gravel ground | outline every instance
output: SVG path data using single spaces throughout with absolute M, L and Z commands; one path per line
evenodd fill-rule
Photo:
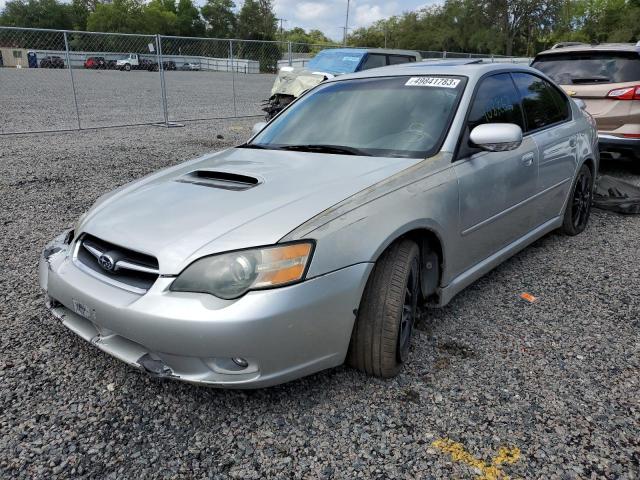
M 164 120 L 159 73 L 143 71 L 120 72 L 116 71 L 74 69 L 73 73 L 82 128 L 159 122 Z M 261 102 L 268 98 L 276 75 L 268 74 L 235 74 L 224 72 L 192 72 L 170 71 L 165 73 L 169 119 L 173 121 L 213 118 L 224 118 L 233 116 L 262 115 Z M 0 103 L 2 110 L 0 117 L 0 133 L 69 129 L 78 128 L 72 87 L 68 70 L 48 69 L 22 69 L 0 68 Z
M 249 122 L 230 121 L 225 123 L 193 123 L 182 129 L 144 127 L 37 136 L 0 137 L 0 306 L 0 477 L 39 478 L 73 477 L 108 478 L 472 478 L 493 462 L 512 478 L 570 479 L 630 479 L 640 477 L 640 391 L 639 310 L 640 216 L 625 217 L 595 210 L 588 231 L 574 239 L 552 233 L 489 274 L 418 326 L 410 362 L 399 377 L 385 382 L 342 367 L 278 387 L 252 392 L 224 391 L 150 379 L 80 340 L 47 314 L 37 280 L 37 259 L 43 244 L 76 219 L 102 192 L 157 169 L 240 141 L 248 136 Z M 639 181 L 624 165 L 609 171 Z M 533 305 L 518 299 L 523 291 L 539 297 Z M 501 446 L 516 450 L 495 460 Z M 455 462 L 445 449 L 459 453 Z

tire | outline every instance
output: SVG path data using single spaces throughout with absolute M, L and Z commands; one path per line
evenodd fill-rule
M 128 72 L 131 71 L 131 65 L 129 64 L 125 64 L 124 66 L 124 70 Z
M 571 236 L 578 235 L 584 231 L 588 223 L 590 215 L 593 197 L 594 180 L 591 171 L 587 165 L 583 164 L 579 171 L 572 187 L 571 195 L 565 211 L 563 225 L 561 229 L 564 234 Z
M 415 242 L 408 240 L 402 240 L 392 245 L 378 260 L 367 283 L 352 333 L 347 362 L 351 366 L 368 374 L 384 378 L 393 377 L 399 372 L 408 355 L 413 326 L 417 313 L 419 290 L 419 249 Z

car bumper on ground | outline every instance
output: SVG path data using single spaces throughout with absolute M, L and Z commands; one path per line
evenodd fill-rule
M 628 138 L 607 134 L 600 133 L 598 137 L 600 153 L 601 152 L 601 159 L 610 159 L 614 160 L 623 159 L 640 160 L 640 138 Z
M 235 388 L 256 388 L 278 384 L 342 364 L 345 358 L 356 313 L 372 264 L 358 264 L 284 288 L 251 292 L 236 301 L 223 300 L 206 294 L 171 292 L 168 288 L 175 277 L 160 277 L 146 294 L 141 295 L 118 288 L 89 275 L 75 265 L 70 254 L 70 246 L 65 244 L 62 235 L 44 249 L 39 268 L 40 282 L 48 297 L 47 305 L 53 314 L 69 329 L 100 349 L 125 362 L 152 375 L 213 386 Z

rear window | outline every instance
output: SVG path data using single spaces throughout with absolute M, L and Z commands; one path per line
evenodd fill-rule
M 574 52 L 563 54 L 550 54 L 539 57 L 530 65 L 546 74 L 557 83 L 562 85 L 581 84 L 616 83 L 640 81 L 640 55 L 632 52 L 627 53 L 621 52 Z

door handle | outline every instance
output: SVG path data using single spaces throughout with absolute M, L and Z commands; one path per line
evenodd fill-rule
M 522 159 L 521 159 L 524 166 L 528 167 L 532 165 L 533 163 L 534 158 L 534 154 L 533 151 L 522 156 Z

